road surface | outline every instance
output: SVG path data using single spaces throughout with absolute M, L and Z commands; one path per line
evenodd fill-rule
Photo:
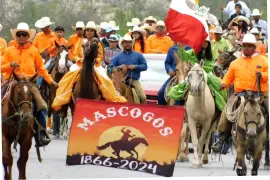
M 75 166 L 65 166 L 66 158 L 68 141 L 61 139 L 52 139 L 52 141 L 47 148 L 45 152 L 42 147 L 41 151 L 43 160 L 42 164 L 38 162 L 36 152 L 33 146 L 30 152 L 30 157 L 28 161 L 27 168 L 27 178 L 34 179 L 47 179 L 52 178 L 56 179 L 61 178 L 61 179 L 90 178 L 118 178 L 141 177 L 157 177 L 154 175 L 132 171 L 91 165 Z M 199 169 L 191 169 L 191 162 L 181 163 L 176 163 L 174 174 L 175 177 L 188 176 L 236 176 L 236 172 L 232 170 L 234 163 L 235 159 L 234 156 L 236 155 L 231 153 L 225 156 L 222 156 L 222 163 L 217 156 L 216 160 L 211 160 L 211 154 L 209 157 L 210 164 L 203 167 Z M 13 179 L 18 179 L 18 172 L 16 164 L 19 154 L 18 152 L 13 152 L 14 158 L 15 158 L 13 168 Z M 263 160 L 259 171 L 259 175 L 270 175 L 270 171 L 263 170 L 263 166 L 264 160 Z M 251 164 L 248 164 L 248 174 L 250 177 Z M 192 159 L 192 154 L 190 155 L 191 159 Z

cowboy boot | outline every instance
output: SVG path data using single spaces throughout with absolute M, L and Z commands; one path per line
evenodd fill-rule
M 219 135 L 219 140 L 214 144 L 213 145 L 211 148 L 212 149 L 214 153 L 220 153 L 223 147 L 225 141 L 228 139 L 229 135 L 226 133 L 220 132 Z
M 38 112 L 38 118 L 39 122 L 42 127 L 42 129 L 40 131 L 40 146 L 44 146 L 48 145 L 51 141 L 48 137 L 47 139 L 46 132 L 46 124 L 47 110 L 42 110 Z

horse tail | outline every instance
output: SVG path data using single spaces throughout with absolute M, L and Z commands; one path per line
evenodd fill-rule
M 110 146 L 111 144 L 111 142 L 109 142 L 101 146 L 97 146 L 98 151 L 99 150 L 103 150 Z

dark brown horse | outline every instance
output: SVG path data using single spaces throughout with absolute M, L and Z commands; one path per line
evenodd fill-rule
M 13 76 L 16 81 L 12 81 L 10 84 L 10 89 L 9 93 L 2 101 L 2 146 L 3 153 L 2 157 L 5 175 L 4 176 L 5 179 L 12 179 L 12 171 L 13 159 L 11 149 L 11 145 L 14 141 L 14 150 L 18 142 L 20 145 L 20 156 L 17 162 L 17 164 L 19 171 L 19 179 L 26 179 L 26 164 L 28 160 L 28 153 L 31 147 L 32 143 L 32 138 L 34 135 L 34 128 L 35 122 L 33 102 L 34 99 L 32 91 L 33 86 L 36 86 L 33 83 L 36 77 L 36 75 L 30 78 L 18 78 L 14 72 Z

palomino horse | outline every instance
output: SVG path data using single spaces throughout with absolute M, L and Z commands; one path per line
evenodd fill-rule
M 210 140 L 212 120 L 213 120 L 215 113 L 215 104 L 214 99 L 211 93 L 210 89 L 207 84 L 207 75 L 203 69 L 204 62 L 202 60 L 199 64 L 195 64 L 191 69 L 188 74 L 188 80 L 187 80 L 190 85 L 190 91 L 185 105 L 188 122 L 188 126 L 190 130 L 194 152 L 194 157 L 192 167 L 197 168 L 202 166 L 202 156 L 203 146 L 205 145 L 203 161 L 205 165 L 208 163 L 209 143 Z M 197 125 L 201 125 L 201 134 L 198 142 L 197 129 Z
M 17 164 L 19 171 L 19 179 L 26 179 L 26 164 L 28 160 L 28 153 L 31 147 L 32 143 L 32 138 L 34 135 L 35 118 L 33 112 L 33 94 L 31 91 L 32 87 L 36 85 L 32 83 L 36 77 L 36 75 L 30 78 L 26 78 L 20 79 L 14 72 L 13 77 L 18 82 L 11 82 L 11 89 L 2 103 L 2 137 L 3 155 L 2 157 L 5 175 L 4 178 L 7 179 L 12 179 L 12 171 L 13 159 L 11 149 L 11 145 L 14 141 L 14 150 L 18 142 L 20 145 L 20 156 L 17 162 Z
M 253 165 L 251 173 L 253 175 L 257 175 L 260 162 L 262 155 L 262 153 L 266 139 L 266 123 L 263 112 L 262 112 L 260 104 L 261 98 L 255 98 L 253 93 L 247 91 L 245 96 L 235 98 L 240 98 L 239 113 L 236 117 L 236 121 L 233 125 L 233 129 L 236 133 L 233 137 L 235 144 L 236 142 L 236 147 L 237 155 L 235 164 L 236 170 L 238 176 L 245 176 L 247 172 L 247 168 L 245 162 L 245 154 L 247 157 L 251 156 L 253 160 Z
M 128 103 L 132 103 L 134 104 L 135 102 L 133 94 L 131 87 L 126 84 L 126 78 L 128 71 L 128 69 L 126 65 L 122 65 L 120 69 L 118 69 L 115 67 L 113 68 L 113 72 L 111 76 L 112 81 L 114 85 L 114 86 L 118 92 L 128 100 Z
M 68 60 L 68 49 L 64 46 L 60 46 L 56 41 L 55 43 L 57 50 L 57 54 L 52 67 L 50 70 L 50 73 L 55 82 L 57 82 L 58 83 L 62 78 L 69 70 L 69 68 L 67 64 Z M 65 138 L 67 138 L 68 120 L 67 118 L 59 118 L 57 113 L 52 111 L 52 108 L 51 108 L 53 101 L 56 96 L 56 91 L 57 89 L 53 87 L 50 87 L 50 93 L 48 97 L 48 118 L 51 118 L 51 114 L 53 113 L 54 115 L 53 124 L 55 133 L 58 134 L 60 128 L 60 136 L 62 136 Z

